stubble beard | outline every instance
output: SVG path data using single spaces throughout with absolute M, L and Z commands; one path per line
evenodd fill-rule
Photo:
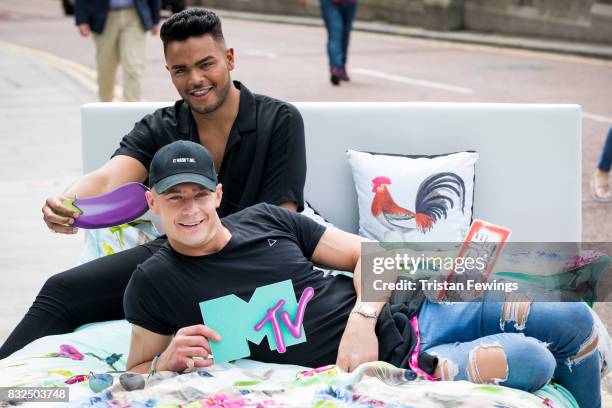
M 201 114 L 208 114 L 213 112 L 219 109 L 225 102 L 228 96 L 232 82 L 228 77 L 225 87 L 221 88 L 216 88 L 219 90 L 218 99 L 217 103 L 211 106 L 203 107 L 197 107 L 192 104 L 188 98 L 182 97 L 187 103 L 192 111 Z

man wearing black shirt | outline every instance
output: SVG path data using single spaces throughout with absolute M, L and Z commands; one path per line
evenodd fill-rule
M 127 364 L 128 370 L 145 372 L 149 370 L 155 355 L 160 354 L 154 365 L 156 370 L 181 371 L 189 367 L 210 365 L 213 361 L 205 359 L 211 352 L 209 340 L 220 341 L 219 334 L 203 324 L 198 302 L 233 294 L 248 302 L 256 288 L 291 279 L 296 296 L 300 297 L 307 287 L 314 289 L 314 295 L 305 308 L 303 326 L 308 341 L 288 347 L 283 354 L 270 349 L 269 340 L 250 345 L 251 357 L 261 361 L 317 366 L 336 363 L 350 371 L 363 362 L 378 360 L 378 344 L 375 328 L 383 303 L 362 302 L 360 295 L 360 260 L 361 238 L 334 228 L 327 228 L 306 217 L 276 206 L 261 203 L 220 219 L 217 210 L 223 201 L 222 185 L 217 183 L 213 161 L 204 148 L 191 142 L 176 142 L 159 150 L 153 159 L 149 174 L 152 188 L 147 197 L 151 211 L 160 217 L 169 241 L 154 255 L 138 267 L 126 289 L 124 303 L 126 319 L 133 323 L 132 340 Z M 337 269 L 354 271 L 354 279 L 343 275 L 325 277 L 313 269 L 313 263 Z
M 201 9 L 188 9 L 169 18 L 162 27 L 161 32 L 167 68 L 174 84 L 182 99 L 170 107 L 159 110 L 141 120 L 123 140 L 111 160 L 99 169 L 81 177 L 59 197 L 48 198 L 42 210 L 44 220 L 50 230 L 60 233 L 76 233 L 77 229 L 71 226 L 78 215 L 60 204 L 65 197 L 88 197 L 108 192 L 128 182 L 147 182 L 150 160 L 160 148 L 176 140 L 189 140 L 206 146 L 214 160 L 216 170 L 225 189 L 222 202 L 217 211 L 221 217 L 263 201 L 299 212 L 303 207 L 303 192 L 306 170 L 303 122 L 300 113 L 290 104 L 265 96 L 253 94 L 242 84 L 231 80 L 230 71 L 234 69 L 234 49 L 226 47 L 218 17 L 212 12 Z M 125 287 L 137 265 L 143 262 L 165 243 L 165 236 L 147 244 L 96 260 L 53 276 L 47 280 L 27 314 L 0 349 L 0 358 L 4 358 L 39 337 L 68 332 L 85 323 L 123 318 L 122 298 Z

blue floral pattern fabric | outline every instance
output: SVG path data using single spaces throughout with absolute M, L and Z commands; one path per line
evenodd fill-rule
M 81 254 L 80 263 L 85 263 L 98 258 L 109 255 L 140 245 L 144 244 L 160 236 L 161 235 L 156 228 L 152 221 L 145 219 L 138 219 L 128 223 L 108 228 L 85 230 L 85 246 Z

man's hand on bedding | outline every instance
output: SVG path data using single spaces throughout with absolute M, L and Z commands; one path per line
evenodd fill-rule
M 336 364 L 344 371 L 348 372 L 352 372 L 360 365 L 367 362 L 378 360 L 378 341 L 375 330 L 376 319 L 372 319 L 366 318 L 358 314 L 352 313 L 349 318 L 340 342 Z
M 77 228 L 71 226 L 75 219 L 79 214 L 63 205 L 61 202 L 69 197 L 58 196 L 60 197 L 51 197 L 47 199 L 42 209 L 43 217 L 44 222 L 45 222 L 50 230 L 57 233 L 72 234 L 78 232 Z
M 180 329 L 176 334 L 166 349 L 159 357 L 156 367 L 156 371 L 170 371 L 179 372 L 189 368 L 207 367 L 213 365 L 213 360 L 207 358 L 211 353 L 211 347 L 208 339 L 219 342 L 221 339 L 220 335 L 210 328 L 204 325 L 195 325 Z M 202 357 L 194 360 L 193 357 Z

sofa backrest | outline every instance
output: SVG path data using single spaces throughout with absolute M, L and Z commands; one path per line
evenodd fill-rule
M 353 232 L 358 230 L 358 213 L 355 190 L 349 165 L 346 159 L 346 149 L 399 154 L 438 154 L 469 150 L 479 151 L 480 158 L 476 165 L 474 217 L 512 229 L 512 242 L 575 242 L 581 240 L 581 113 L 578 105 L 428 103 L 367 103 L 307 102 L 294 104 L 303 115 L 305 126 L 308 170 L 305 191 L 305 199 L 326 218 L 340 228 Z M 123 137 L 141 117 L 169 103 L 91 103 L 82 107 L 83 166 L 85 173 L 96 169 L 109 159 Z

